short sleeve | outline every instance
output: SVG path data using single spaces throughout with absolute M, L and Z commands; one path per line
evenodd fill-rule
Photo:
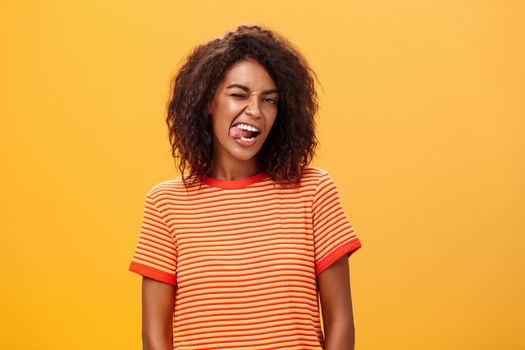
M 163 216 L 151 196 L 149 191 L 146 196 L 141 227 L 137 244 L 128 270 L 171 285 L 176 285 L 177 253 L 175 242 L 169 228 Z
M 314 194 L 312 206 L 312 212 L 315 260 L 315 273 L 318 275 L 345 254 L 349 257 L 354 252 L 362 246 L 340 203 L 340 199 L 336 185 L 329 173 L 324 173 L 320 178 Z

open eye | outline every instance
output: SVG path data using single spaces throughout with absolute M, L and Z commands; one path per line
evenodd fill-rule
M 268 98 L 270 97 L 263 99 L 271 104 L 277 104 L 277 100 L 272 98 Z

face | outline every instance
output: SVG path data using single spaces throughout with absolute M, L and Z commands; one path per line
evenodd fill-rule
M 275 120 L 278 110 L 277 105 L 279 96 L 276 85 L 263 66 L 253 59 L 243 59 L 232 66 L 226 73 L 224 78 L 219 85 L 210 104 L 209 113 L 211 114 L 213 129 L 214 163 L 228 162 L 236 167 L 248 162 L 256 162 L 255 156 L 261 148 L 269 133 Z

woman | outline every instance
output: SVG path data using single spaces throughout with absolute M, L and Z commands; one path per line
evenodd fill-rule
M 335 182 L 326 170 L 309 166 L 317 144 L 314 119 L 318 106 L 312 71 L 303 57 L 286 39 L 266 28 L 243 25 L 221 37 L 198 46 L 188 57 L 175 78 L 167 116 L 172 155 L 179 161 L 181 177 L 159 183 L 148 191 L 145 202 L 143 222 L 138 243 L 129 269 L 142 275 L 143 339 L 144 349 L 354 349 L 354 328 L 347 257 L 362 246 L 341 206 Z M 319 291 L 324 323 L 325 338 L 321 331 L 317 293 Z

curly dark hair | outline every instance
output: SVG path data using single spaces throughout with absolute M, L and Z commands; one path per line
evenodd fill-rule
M 227 70 L 239 60 L 250 58 L 255 60 L 265 68 L 279 90 L 279 95 L 277 116 L 268 136 L 257 155 L 260 166 L 274 181 L 287 184 L 297 184 L 301 178 L 304 167 L 308 165 L 314 156 L 318 140 L 315 134 L 315 116 L 318 110 L 318 97 L 315 87 L 316 75 L 300 52 L 285 38 L 273 31 L 260 25 L 239 25 L 235 31 L 226 32 L 222 37 L 203 43 L 192 50 L 181 67 L 173 80 L 166 120 L 169 130 L 169 138 L 174 159 L 179 159 L 179 169 L 185 184 L 189 178 L 197 179 L 211 170 L 213 150 L 213 133 L 211 119 L 207 113 L 207 107 Z M 188 178 L 184 177 L 186 168 L 191 169 Z

